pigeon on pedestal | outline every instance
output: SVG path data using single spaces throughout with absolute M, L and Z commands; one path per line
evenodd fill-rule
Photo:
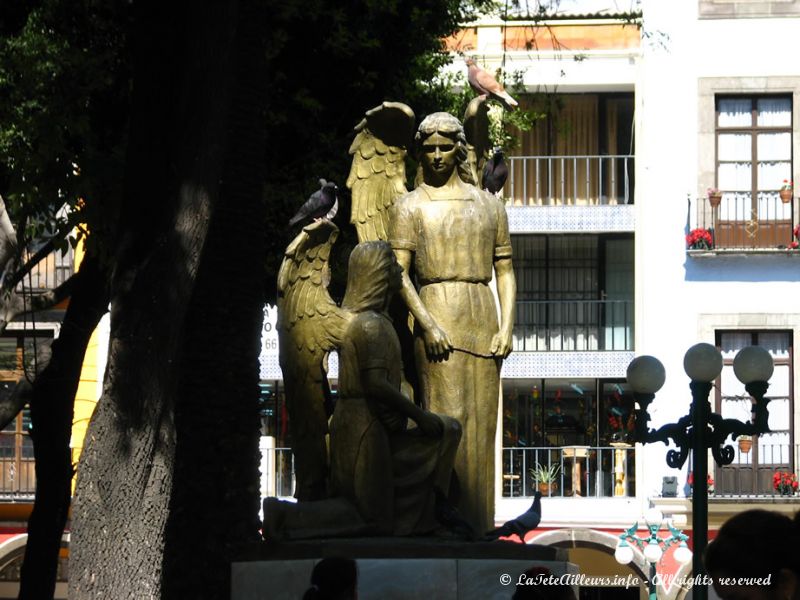
M 488 96 L 502 103 L 507 110 L 512 111 L 518 106 L 518 102 L 506 92 L 501 84 L 496 80 L 494 76 L 479 66 L 473 58 L 469 58 L 465 60 L 468 67 L 468 81 L 473 90 L 480 95 Z
M 507 537 L 515 533 L 523 543 L 526 534 L 538 527 L 541 520 L 541 492 L 537 491 L 534 496 L 534 500 L 530 508 L 524 513 L 486 534 L 485 539 L 490 540 L 496 540 L 502 537 Z
M 335 216 L 338 210 L 338 189 L 335 183 L 319 179 L 320 189 L 311 195 L 289 222 L 290 227 L 307 219 L 311 222 L 324 218 L 330 220 Z

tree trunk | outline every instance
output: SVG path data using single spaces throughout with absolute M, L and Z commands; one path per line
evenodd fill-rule
M 167 527 L 163 597 L 174 600 L 221 600 L 230 594 L 230 554 L 237 544 L 258 539 L 259 483 L 259 423 L 258 406 L 259 358 L 264 299 L 265 210 L 262 195 L 264 144 L 264 86 L 263 50 L 264 14 L 259 2 L 241 2 L 237 40 L 228 151 L 223 175 L 221 195 L 214 213 L 187 320 L 175 414 L 177 442 L 172 501 Z
M 236 15 L 236 3 L 219 0 L 202 4 L 135 2 L 137 51 L 135 56 L 131 130 L 127 160 L 126 182 L 112 290 L 111 328 L 108 363 L 103 392 L 90 424 L 79 468 L 73 513 L 70 576 L 70 598 L 148 599 L 161 597 L 165 526 L 171 497 L 176 436 L 173 415 L 188 309 L 219 188 L 226 147 L 231 61 Z
M 31 416 L 36 475 L 36 494 L 33 510 L 28 522 L 28 536 L 21 576 L 19 600 L 41 600 L 54 597 L 60 544 L 66 521 L 71 497 L 71 483 L 73 472 L 69 445 L 73 415 L 74 400 L 80 377 L 82 363 L 89 340 L 108 304 L 107 275 L 99 266 L 96 258 L 87 258 L 82 263 L 62 326 L 60 336 L 53 342 L 50 362 L 34 381 L 31 405 Z

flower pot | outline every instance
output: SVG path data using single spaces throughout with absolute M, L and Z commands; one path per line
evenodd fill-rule
M 538 488 L 543 496 L 551 496 L 557 494 L 557 483 L 553 482 L 554 483 L 542 483 L 544 482 L 538 484 Z
M 708 197 L 709 202 L 712 208 L 713 207 L 717 207 L 720 205 L 722 197 L 722 193 L 719 193 L 715 194 L 709 194 Z
M 793 194 L 793 190 L 789 189 L 780 189 L 779 194 L 780 198 L 783 203 L 788 203 L 792 200 Z
M 750 438 L 739 437 L 738 442 L 738 447 L 741 453 L 749 453 L 752 447 L 753 440 Z

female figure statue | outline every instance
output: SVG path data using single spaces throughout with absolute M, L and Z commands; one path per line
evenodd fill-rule
M 424 405 L 428 410 L 455 418 L 462 426 L 464 436 L 454 464 L 460 489 L 456 500 L 461 513 L 478 532 L 486 532 L 494 526 L 494 444 L 500 391 L 499 376 L 501 361 L 511 352 L 516 287 L 511 258 L 511 245 L 505 208 L 496 197 L 472 185 L 472 177 L 467 161 L 467 150 L 463 127 L 455 117 L 446 113 L 435 113 L 422 120 L 415 139 L 420 165 L 416 189 L 399 198 L 391 209 L 389 240 L 403 269 L 402 296 L 414 318 L 415 355 Z M 494 274 L 501 311 L 499 322 L 493 293 L 489 285 Z M 415 273 L 416 287 L 408 275 L 412 265 Z

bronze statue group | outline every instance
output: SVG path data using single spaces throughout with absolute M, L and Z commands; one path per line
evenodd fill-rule
M 430 534 L 464 527 L 480 535 L 494 527 L 494 444 L 499 400 L 500 364 L 511 350 L 516 288 L 511 259 L 511 242 L 503 201 L 475 184 L 489 151 L 485 105 L 481 97 L 469 106 L 464 124 L 448 113 L 434 113 L 423 119 L 412 140 L 414 114 L 404 104 L 386 103 L 366 113 L 350 151 L 354 158 L 348 185 L 352 191 L 352 216 L 360 241 L 350 255 L 345 297 L 339 307 L 327 294 L 328 258 L 338 230 L 330 220 L 316 215 L 288 247 L 279 276 L 278 327 L 296 472 L 296 504 L 268 497 L 264 505 L 264 536 L 268 539 L 298 539 L 343 536 Z M 338 397 L 331 416 L 327 400 L 326 355 L 334 350 L 339 352 Z M 412 146 L 420 165 L 415 190 L 405 190 L 405 154 Z M 316 207 L 318 214 L 329 208 L 330 198 Z

